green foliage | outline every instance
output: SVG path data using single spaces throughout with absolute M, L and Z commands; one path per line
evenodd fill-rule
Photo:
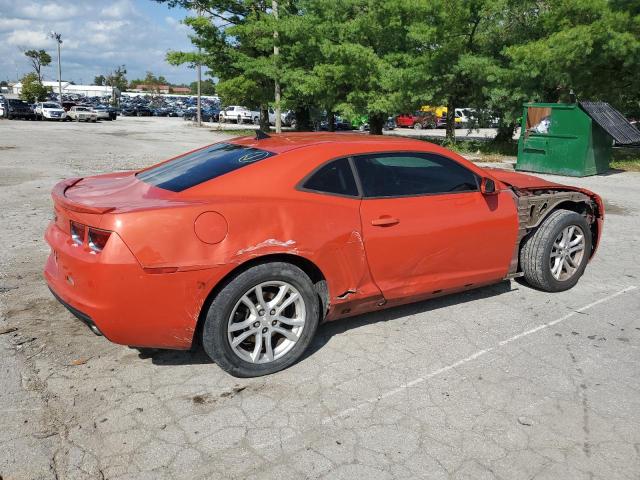
M 20 98 L 30 103 L 46 100 L 47 95 L 51 90 L 43 86 L 36 73 L 28 73 L 21 79 L 22 87 Z
M 99 75 L 94 77 L 94 81 L 93 85 L 102 86 L 104 86 L 106 83 L 106 77 L 103 75 Z
M 126 90 L 128 84 L 126 76 L 127 71 L 125 65 L 120 65 L 112 72 L 106 76 L 104 85 L 111 86 L 116 88 L 121 92 Z
M 52 59 L 50 55 L 44 50 L 40 49 L 41 50 L 28 50 L 24 52 L 25 56 L 29 58 L 31 64 L 34 69 L 36 75 L 39 82 L 42 83 L 42 68 L 46 66 L 50 65 Z
M 274 101 L 274 80 L 281 82 L 285 106 L 298 110 L 324 111 L 349 117 L 368 114 L 374 134 L 380 131 L 376 126 L 385 116 L 413 110 L 423 105 L 448 105 L 451 126 L 454 107 L 472 107 L 491 111 L 500 118 L 499 137 L 510 140 L 524 101 L 567 101 L 572 89 L 579 98 L 607 101 L 632 116 L 640 113 L 640 0 L 411 0 L 280 0 L 278 19 L 271 10 L 271 2 L 256 0 L 156 0 L 171 6 L 180 6 L 202 13 L 183 20 L 193 31 L 194 52 L 170 52 L 167 57 L 170 64 L 205 65 L 220 81 L 216 89 L 225 102 L 265 107 Z M 278 58 L 273 55 L 274 45 L 281 49 Z M 453 141 L 453 128 L 447 134 Z
M 156 77 L 151 71 L 147 71 L 144 79 L 135 79 L 130 81 L 129 86 L 131 88 L 135 88 L 139 85 L 146 85 L 151 86 L 151 89 L 158 90 L 161 85 L 168 85 L 169 83 L 164 76 L 161 75 Z
M 614 2 L 615 10 L 608 0 L 551 0 L 546 10 L 540 14 L 541 34 L 538 38 L 508 47 L 505 52 L 522 89 L 531 95 L 545 101 L 568 101 L 570 89 L 574 91 L 578 98 L 608 101 L 622 110 L 637 109 L 640 89 L 640 19 L 637 2 Z M 624 8 L 623 3 L 633 8 Z

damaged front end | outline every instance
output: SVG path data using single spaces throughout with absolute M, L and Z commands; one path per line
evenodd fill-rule
M 518 238 L 509 269 L 508 277 L 515 277 L 520 276 L 519 269 L 519 254 L 523 240 L 545 220 L 551 212 L 560 209 L 570 210 L 582 215 L 590 226 L 593 240 L 590 258 L 594 255 L 599 243 L 604 215 L 604 209 L 601 199 L 594 193 L 584 190 L 570 187 L 537 189 L 533 188 L 522 189 L 510 186 L 516 198 L 519 224 Z

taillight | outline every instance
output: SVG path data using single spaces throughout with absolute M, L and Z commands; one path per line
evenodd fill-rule
M 84 241 L 85 229 L 85 225 L 74 221 L 70 221 L 70 234 L 73 241 L 78 245 L 82 245 Z
M 109 231 L 96 229 L 89 227 L 88 232 L 88 245 L 91 250 L 95 252 L 99 252 L 103 250 L 110 236 L 111 232 Z

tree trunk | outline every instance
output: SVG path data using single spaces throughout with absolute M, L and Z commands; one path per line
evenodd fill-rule
M 264 132 L 270 132 L 270 128 L 268 106 L 262 105 L 260 107 L 260 129 Z
M 517 124 L 512 122 L 510 123 L 504 123 L 500 121 L 497 129 L 497 133 L 493 141 L 496 142 L 512 142 L 514 133 L 517 126 Z
M 308 107 L 299 107 L 295 109 L 296 131 L 310 131 L 312 130 L 311 126 L 310 111 Z
M 369 131 L 370 135 L 383 135 L 383 129 L 385 121 L 385 116 L 379 112 L 374 114 L 369 114 Z
M 455 108 L 456 102 L 453 97 L 449 97 L 447 102 L 446 125 L 446 138 L 448 142 L 454 143 L 456 139 L 455 134 Z
M 335 130 L 335 114 L 332 110 L 327 113 L 327 122 L 328 126 L 327 128 L 329 132 L 334 132 Z

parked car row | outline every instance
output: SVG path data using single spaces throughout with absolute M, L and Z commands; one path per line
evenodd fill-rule
M 8 99 L 0 98 L 0 117 L 5 117 L 11 120 L 15 119 L 34 120 L 75 121 L 97 122 L 97 120 L 115 120 L 117 116 L 116 110 L 107 106 L 77 105 L 72 102 L 64 102 L 62 105 L 56 102 L 51 101 L 39 102 L 34 104 L 30 104 L 23 100 L 17 99 Z

